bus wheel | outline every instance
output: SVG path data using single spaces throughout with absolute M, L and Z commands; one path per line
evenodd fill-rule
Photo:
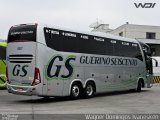
M 90 98 L 94 96 L 95 89 L 95 85 L 91 82 L 88 82 L 86 85 L 84 92 L 85 98 Z
M 71 88 L 71 98 L 73 99 L 77 99 L 81 97 L 82 93 L 82 86 L 78 83 L 74 83 Z
M 141 80 L 138 81 L 138 82 L 136 91 L 139 92 L 141 92 L 142 84 Z

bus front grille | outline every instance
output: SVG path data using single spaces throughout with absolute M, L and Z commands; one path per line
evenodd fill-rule
M 16 54 L 12 55 L 9 55 L 9 62 L 14 63 L 31 63 L 33 58 L 33 55 L 27 54 Z

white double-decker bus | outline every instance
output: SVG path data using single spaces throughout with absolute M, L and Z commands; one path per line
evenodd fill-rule
M 37 24 L 19 24 L 21 25 L 12 26 L 9 31 L 8 37 L 7 56 L 7 85 L 8 91 L 14 94 L 29 95 L 34 95 L 46 97 L 53 96 L 70 96 L 75 99 L 79 98 L 83 96 L 88 97 L 92 97 L 96 93 L 101 93 L 111 91 L 134 90 L 141 91 L 141 87 L 150 87 L 150 84 L 152 72 L 149 68 L 152 67 L 150 63 L 151 60 L 146 56 L 151 53 L 144 52 L 140 44 L 137 40 L 115 36 L 108 34 L 97 33 L 83 32 L 75 31 L 52 26 Z

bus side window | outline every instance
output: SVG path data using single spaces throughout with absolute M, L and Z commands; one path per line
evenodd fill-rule
M 52 39 L 52 34 L 50 30 L 48 34 L 50 39 Z

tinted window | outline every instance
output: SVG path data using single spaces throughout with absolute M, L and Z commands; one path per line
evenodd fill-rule
M 114 46 L 114 55 L 117 56 L 130 57 L 137 58 L 141 60 L 143 60 L 142 57 L 141 51 L 139 45 L 136 43 L 127 42 L 123 41 L 117 41 L 116 45 L 115 43 Z
M 23 40 L 32 41 L 36 41 L 36 31 L 37 25 L 21 25 L 19 26 L 11 27 L 8 35 L 8 44 L 10 42 L 14 42 L 18 40 Z
M 134 57 L 139 59 L 142 60 L 142 57 L 139 46 L 137 43 L 134 43 L 117 40 L 95 36 L 78 33 L 67 31 L 60 30 L 48 28 L 44 28 L 44 32 L 47 46 L 55 50 L 60 51 L 69 52 L 82 53 L 93 54 L 106 55 L 117 56 L 130 57 Z
M 58 51 L 73 52 L 80 53 L 97 54 L 105 55 L 106 53 L 106 45 L 107 45 L 105 40 L 103 39 L 105 38 L 94 36 L 88 35 L 77 33 L 72 32 L 68 31 L 57 30 L 55 29 L 45 28 L 44 30 L 46 42 L 47 46 Z

